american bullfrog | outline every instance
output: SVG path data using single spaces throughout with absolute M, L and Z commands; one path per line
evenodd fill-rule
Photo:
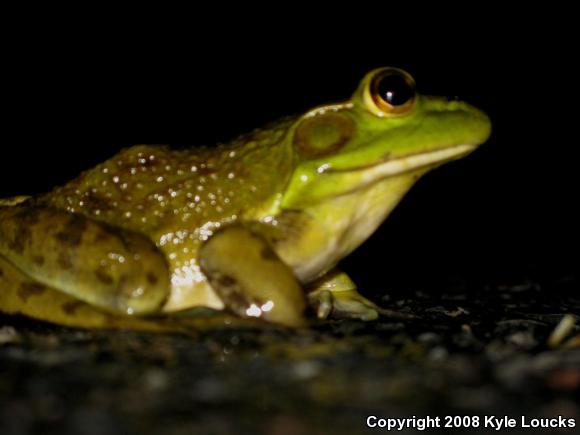
M 201 308 L 229 312 L 241 318 L 257 318 L 280 325 L 297 326 L 305 324 L 307 306 L 317 317 L 340 316 L 370 320 L 387 311 L 357 293 L 355 284 L 335 266 L 370 236 L 417 180 L 430 169 L 467 155 L 488 139 L 491 124 L 486 114 L 462 101 L 416 94 L 413 77 L 398 68 L 380 68 L 367 73 L 349 101 L 314 108 L 299 116 L 287 117 L 220 146 L 177 150 L 165 146 L 139 145 L 124 150 L 64 185 L 40 196 L 11 198 L 0 201 L 0 311 L 81 327 L 137 327 L 181 316 Z

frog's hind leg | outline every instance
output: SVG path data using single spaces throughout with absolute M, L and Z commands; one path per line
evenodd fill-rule
M 170 290 L 169 268 L 165 257 L 150 239 L 142 234 L 103 223 L 86 216 L 59 209 L 34 205 L 25 200 L 12 205 L 0 204 L 0 255 L 36 282 L 54 288 L 75 298 L 114 313 L 133 314 L 147 314 L 159 312 Z
M 160 329 L 155 323 L 139 318 L 115 315 L 98 309 L 71 296 L 60 292 L 46 285 L 37 282 L 29 278 L 0 255 L 0 312 L 12 315 L 22 315 L 66 326 L 89 328 L 121 328 L 155 330 Z
M 48 286 L 37 282 L 29 278 L 0 255 L 0 313 L 11 315 L 20 315 L 68 327 L 91 329 L 106 329 L 115 330 L 122 329 L 152 332 L 173 333 L 179 333 L 195 337 L 199 331 L 214 328 L 226 328 L 230 325 L 237 326 L 255 327 L 256 323 L 246 319 L 240 319 L 231 314 L 218 312 L 210 316 L 194 313 L 182 312 L 171 316 L 162 314 L 148 317 L 129 316 L 107 312 Z

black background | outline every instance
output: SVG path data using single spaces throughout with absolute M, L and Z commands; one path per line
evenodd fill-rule
M 373 289 L 446 285 L 458 277 L 470 280 L 534 279 L 546 276 L 570 276 L 578 262 L 578 128 L 578 72 L 572 30 L 558 20 L 566 15 L 507 18 L 498 23 L 487 18 L 479 27 L 472 22 L 477 13 L 437 21 L 428 29 L 411 20 L 395 31 L 378 11 L 355 24 L 332 20 L 330 27 L 304 26 L 298 22 L 281 27 L 275 18 L 249 23 L 240 19 L 236 26 L 215 16 L 211 27 L 199 28 L 203 15 L 161 29 L 155 19 L 125 28 L 123 21 L 113 29 L 104 24 L 88 26 L 82 20 L 65 30 L 58 26 L 29 39 L 24 31 L 9 38 L 4 56 L 3 104 L 5 113 L 0 165 L 0 196 L 43 192 L 112 155 L 119 148 L 137 143 L 169 143 L 178 146 L 210 144 L 226 140 L 279 117 L 306 110 L 316 105 L 347 98 L 368 69 L 386 64 L 405 68 L 415 77 L 420 93 L 459 96 L 489 113 L 494 129 L 490 142 L 468 158 L 446 165 L 424 177 L 372 238 L 344 262 L 344 267 L 363 286 Z

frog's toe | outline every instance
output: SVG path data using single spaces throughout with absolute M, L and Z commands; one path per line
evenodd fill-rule
M 332 311 L 333 307 L 333 297 L 330 290 L 322 290 L 314 291 L 308 294 L 308 301 L 309 305 L 315 309 L 317 317 L 320 319 L 324 319 L 328 318 Z

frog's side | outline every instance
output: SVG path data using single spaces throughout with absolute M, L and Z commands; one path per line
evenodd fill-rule
M 374 231 L 420 175 L 439 164 L 466 155 L 489 136 L 488 117 L 465 103 L 414 95 L 410 77 L 397 69 L 381 69 L 368 73 L 350 102 L 317 108 L 300 117 L 288 118 L 241 137 L 226 146 L 176 151 L 163 146 L 136 146 L 125 150 L 63 186 L 43 196 L 0 201 L 0 309 L 68 325 L 138 327 L 141 316 L 184 311 L 196 307 L 231 310 L 242 317 L 261 317 L 274 323 L 301 325 L 307 300 L 317 307 L 320 318 L 332 313 L 367 319 L 375 318 L 382 310 L 356 292 L 354 284 L 334 267 L 338 261 L 358 246 Z

